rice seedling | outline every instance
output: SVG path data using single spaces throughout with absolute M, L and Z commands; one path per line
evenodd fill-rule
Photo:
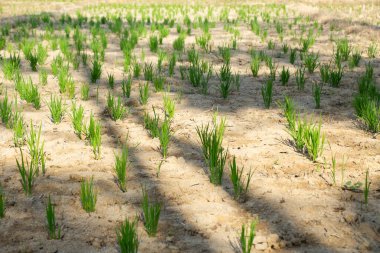
M 132 79 L 130 76 L 126 79 L 123 79 L 121 84 L 122 88 L 123 96 L 127 98 L 129 98 L 131 93 Z
M 23 149 L 20 149 L 21 155 L 21 164 L 17 158 L 16 161 L 19 173 L 20 173 L 21 179 L 20 181 L 23 189 L 26 195 L 29 196 L 32 194 L 32 191 L 35 180 L 36 172 L 36 168 L 34 167 L 34 163 L 32 162 L 29 163 L 27 159 L 26 158 L 26 163 L 25 165 L 24 156 L 22 150 Z
M 175 53 L 173 53 L 169 59 L 169 63 L 168 68 L 170 78 L 171 77 L 174 75 L 174 71 L 177 59 L 177 57 Z
M 298 90 L 304 90 L 305 84 L 305 68 L 303 67 L 301 67 L 297 69 L 295 75 L 297 87 Z
M 143 217 L 145 229 L 148 235 L 150 236 L 154 236 L 157 234 L 159 218 L 160 216 L 162 204 L 160 203 L 151 203 L 150 201 L 145 187 L 143 187 L 142 190 L 143 196 L 142 205 L 143 213 Z
M 48 233 L 49 239 L 60 239 L 61 237 L 61 227 L 58 225 L 57 225 L 55 217 L 55 206 L 52 204 L 50 194 L 49 196 L 48 201 L 45 211 L 46 209 L 46 214 Z
M 363 189 L 364 199 L 364 204 L 367 205 L 368 205 L 369 193 L 371 182 L 369 180 L 369 171 L 367 168 L 366 175 L 364 185 L 364 191 Z
M 314 83 L 313 88 L 313 95 L 316 106 L 315 107 L 316 109 L 320 109 L 321 108 L 320 106 L 320 102 L 322 87 L 323 86 L 316 83 Z
M 82 139 L 82 134 L 84 130 L 84 126 L 83 122 L 84 116 L 84 109 L 82 105 L 81 104 L 78 108 L 75 103 L 74 101 L 71 108 L 72 115 L 71 113 L 71 117 L 72 123 L 74 130 L 75 134 L 81 139 Z
M 360 106 L 361 106 L 360 111 L 360 117 L 358 113 L 358 115 L 366 126 L 369 131 L 376 133 L 380 132 L 380 107 L 377 102 L 369 99 L 368 97 L 364 96 Z
M 214 121 L 214 125 L 211 129 L 208 124 L 200 127 L 195 127 L 202 146 L 203 155 L 205 159 L 208 164 L 210 173 L 210 182 L 216 185 L 220 185 L 222 181 L 223 174 L 227 156 L 227 152 L 223 150 L 222 145 L 223 137 L 225 126 L 225 119 L 221 119 L 220 123 L 218 125 L 215 118 Z
M 220 82 L 220 90 L 221 96 L 225 99 L 228 97 L 231 91 L 234 78 L 232 74 L 230 65 L 227 64 L 223 64 L 220 70 L 220 74 L 218 75 Z
M 1 100 L 0 101 L 0 116 L 2 123 L 6 125 L 7 127 L 9 126 L 12 115 L 12 102 L 8 101 L 8 98 L 7 91 L 6 91 L 3 99 Z
M 295 121 L 294 127 L 290 128 L 289 128 L 288 132 L 291 136 L 293 140 L 295 148 L 300 152 L 304 152 L 303 151 L 305 147 L 305 140 L 304 136 L 305 136 L 306 129 L 308 125 L 306 121 L 307 120 L 302 120 L 298 118 Z
M 139 242 L 137 231 L 137 219 L 133 220 L 135 221 L 129 221 L 127 218 L 120 226 L 116 232 L 118 245 L 119 245 L 121 253 L 136 253 L 138 252 Z
M 274 50 L 275 48 L 275 43 L 271 40 L 270 41 L 269 39 L 268 44 L 267 46 L 268 50 Z
M 29 60 L 30 66 L 32 70 L 33 71 L 37 71 L 38 56 L 36 54 L 32 53 L 31 52 L 27 59 Z
M 293 101 L 290 97 L 286 96 L 285 95 L 284 103 L 280 104 L 284 111 L 284 115 L 287 120 L 289 129 L 293 129 L 295 128 L 296 118 L 295 106 Z
M 30 126 L 30 130 L 29 135 L 28 135 L 26 140 L 29 153 L 31 157 L 31 161 L 38 176 L 39 172 L 40 167 L 41 167 L 42 173 L 45 174 L 45 158 L 44 145 L 44 141 L 41 140 L 41 136 L 42 122 L 40 125 L 38 129 L 38 133 L 35 129 L 31 121 Z
M 162 75 L 155 75 L 153 78 L 153 84 L 155 88 L 155 92 L 160 92 L 164 90 L 164 85 L 166 80 L 164 76 Z
M 10 58 L 6 59 L 4 59 L 2 64 L 2 68 L 4 75 L 5 79 L 10 80 L 14 80 L 14 79 L 19 71 L 20 73 L 21 60 L 19 55 L 13 54 L 15 55 L 11 55 Z
M 90 70 L 90 77 L 91 83 L 96 83 L 97 80 L 100 79 L 102 72 L 102 65 L 98 59 L 95 59 L 92 63 L 92 68 Z
M 303 52 L 307 52 L 310 48 L 315 42 L 315 38 L 313 36 L 309 36 L 305 39 L 301 38 L 301 44 L 302 48 L 301 51 Z
M 90 88 L 89 84 L 85 83 L 83 83 L 81 87 L 81 98 L 83 101 L 87 101 L 89 98 L 89 92 Z
M 250 66 L 253 77 L 257 77 L 258 75 L 258 74 L 260 67 L 260 62 L 261 62 L 259 57 L 253 57 L 251 61 L 251 62 Z
M 114 87 L 115 82 L 114 77 L 114 75 L 109 73 L 107 74 L 108 80 L 108 87 L 111 89 L 115 88 Z
M 374 42 L 370 44 L 367 50 L 367 54 L 369 58 L 374 58 L 372 59 L 376 58 L 378 52 L 378 48 L 376 44 Z
M 122 149 L 121 157 L 115 154 L 115 171 L 118 183 L 120 189 L 124 192 L 126 191 L 127 175 L 127 169 L 129 164 L 128 157 L 128 148 L 125 144 Z
M 347 39 L 340 39 L 342 40 L 338 40 L 336 45 L 337 49 L 337 53 L 341 56 L 343 61 L 347 61 L 351 52 L 351 48 Z
M 175 103 L 166 93 L 163 97 L 164 107 L 165 114 L 168 119 L 170 120 L 174 117 L 175 109 Z
M 261 89 L 261 93 L 263 98 L 265 108 L 269 109 L 272 101 L 273 79 L 271 78 L 269 78 L 264 85 L 263 85 Z
M 142 105 L 146 105 L 148 101 L 149 97 L 149 83 L 145 83 L 144 85 L 139 84 L 139 92 L 140 104 Z
M 320 73 L 321 79 L 323 83 L 328 83 L 330 80 L 330 66 L 328 64 L 324 64 L 320 66 Z
M 318 64 L 319 55 L 318 54 L 310 53 L 309 54 L 305 53 L 303 57 L 304 57 L 303 62 L 306 67 L 307 68 L 309 73 L 313 73 L 316 68 L 317 68 Z
M 157 52 L 159 43 L 158 38 L 157 36 L 150 36 L 149 39 L 149 47 L 151 52 L 155 53 Z
M 147 81 L 153 81 L 153 75 L 154 77 L 153 71 L 153 67 L 152 63 L 147 64 L 146 62 L 144 65 L 143 73 L 144 71 L 144 79 Z
M 144 118 L 144 127 L 149 131 L 150 135 L 154 138 L 158 137 L 160 133 L 159 128 L 159 116 L 156 114 L 155 109 L 153 106 L 153 112 L 154 116 L 152 117 L 146 112 L 145 111 Z
M 250 170 L 245 180 L 242 177 L 244 169 L 244 167 L 240 169 L 237 166 L 236 161 L 236 157 L 234 156 L 232 161 L 229 165 L 231 174 L 230 173 L 230 178 L 233 185 L 234 193 L 234 198 L 236 199 L 240 199 L 244 200 L 245 197 L 247 193 L 249 185 L 251 181 L 253 174 Z
M 160 147 L 161 153 L 164 159 L 166 159 L 168 152 L 168 146 L 170 141 L 171 135 L 171 131 L 170 122 L 168 118 L 166 118 L 163 122 L 160 128 L 159 127 L 159 132 L 158 136 L 160 143 Z
M 210 42 L 211 38 L 211 34 L 207 33 L 203 33 L 202 35 L 198 36 L 196 36 L 196 44 L 206 52 L 209 52 L 211 50 L 209 42 Z
M 37 59 L 38 64 L 41 65 L 45 64 L 46 60 L 48 56 L 47 48 L 45 48 L 42 44 L 38 44 L 36 53 Z
M 140 76 L 141 70 L 141 65 L 136 61 L 135 61 L 132 67 L 133 77 L 138 78 Z
M 178 52 L 183 52 L 185 45 L 185 37 L 181 35 L 178 38 L 173 41 L 173 49 Z
M 289 49 L 289 48 L 288 44 L 284 43 L 282 45 L 282 50 L 284 54 L 287 54 Z
M 15 85 L 15 89 L 19 92 L 20 98 L 28 102 L 28 103 L 32 103 L 35 109 L 40 109 L 41 105 L 40 100 L 40 94 L 36 85 L 33 84 L 31 78 L 27 80 L 21 77 L 19 77 L 16 81 Z
M 87 179 L 82 181 L 81 183 L 80 194 L 80 199 L 82 207 L 86 212 L 94 212 L 97 200 L 97 193 L 94 187 L 93 181 L 93 177 L 90 178 L 92 179 Z
M 361 59 L 361 52 L 357 50 L 353 52 L 349 59 L 349 66 L 352 70 L 354 67 L 358 67 Z
M 101 127 L 100 122 L 96 122 L 92 113 L 91 113 L 90 117 L 90 121 L 88 126 L 86 129 L 86 137 L 89 141 L 91 146 L 92 146 L 93 152 L 95 156 L 96 161 L 97 160 L 101 158 Z
M 243 223 L 240 236 L 240 242 L 241 252 L 244 253 L 250 253 L 252 249 L 253 243 L 253 241 L 256 235 L 256 227 L 258 223 L 258 220 L 255 220 L 250 223 L 250 227 L 249 228 L 245 228 L 245 226 Z
M 23 117 L 22 117 L 21 113 L 17 112 L 16 111 L 13 115 L 12 119 L 13 139 L 14 145 L 17 147 L 19 147 L 25 144 L 25 139 L 26 129 Z
M 75 92 L 76 86 L 74 81 L 73 78 L 69 78 L 68 80 L 66 90 L 67 88 L 67 94 L 70 99 L 74 99 L 75 97 Z
M 114 121 L 124 118 L 127 112 L 127 110 L 125 106 L 123 104 L 121 97 L 117 97 L 117 103 L 115 99 L 111 94 L 112 93 L 108 92 L 107 101 L 107 110 L 111 117 Z
M 51 115 L 52 122 L 55 124 L 57 124 L 61 122 L 63 118 L 65 111 L 64 105 L 62 103 L 62 98 L 51 95 L 50 100 L 50 101 L 47 105 L 50 111 Z
M 304 133 L 305 143 L 308 154 L 314 163 L 316 161 L 318 157 L 322 155 L 324 146 L 325 139 L 325 135 L 321 132 L 321 123 L 320 121 L 317 125 L 313 124 L 309 124 L 306 128 L 306 130 Z
M 330 81 L 331 86 L 336 88 L 339 87 L 341 80 L 343 76 L 343 68 L 339 66 L 337 69 L 334 69 L 330 70 L 330 75 L 329 73 Z
M 39 74 L 39 81 L 40 85 L 45 86 L 47 85 L 48 72 L 44 69 L 40 69 Z
M 288 67 L 286 70 L 284 66 L 283 66 L 280 76 L 280 79 L 283 86 L 286 85 L 287 85 L 288 82 L 290 77 L 290 73 Z
M 165 51 L 161 50 L 160 51 L 159 49 L 158 54 L 157 70 L 160 74 L 162 70 L 162 65 L 163 61 L 167 58 L 167 55 Z
M 0 219 L 4 218 L 5 216 L 6 204 L 6 200 L 5 195 L 0 185 Z
M 218 48 L 219 52 L 219 53 L 225 64 L 229 65 L 230 63 L 231 55 L 231 51 L 229 47 L 227 46 L 223 46 Z

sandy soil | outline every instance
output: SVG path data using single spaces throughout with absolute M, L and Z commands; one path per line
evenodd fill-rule
M 276 43 L 275 62 L 290 68 L 291 74 L 289 86 L 283 87 L 277 80 L 274 89 L 274 101 L 281 101 L 286 94 L 293 97 L 300 112 L 306 115 L 322 115 L 322 128 L 331 147 L 326 146 L 323 154 L 328 164 L 312 162 L 289 145 L 290 136 L 286 131 L 286 121 L 280 108 L 275 105 L 270 109 L 264 109 L 260 91 L 268 69 L 262 66 L 258 78 L 253 78 L 249 68 L 249 48 L 266 49 L 266 44 L 251 32 L 246 24 L 239 26 L 241 36 L 238 42 L 238 50 L 232 52 L 232 68 L 241 74 L 241 87 L 226 100 L 221 99 L 217 90 L 218 78 L 213 77 L 209 96 L 197 93 L 188 81 L 182 81 L 177 68 L 174 78 L 168 78 L 171 88 L 171 96 L 177 100 L 176 111 L 172 125 L 174 133 L 169 146 L 169 156 L 163 164 L 157 178 L 157 168 L 162 160 L 157 139 L 152 139 L 144 128 L 143 117 L 145 110 L 151 111 L 151 107 L 163 108 L 162 93 L 154 93 L 152 88 L 148 104 L 142 107 L 138 102 L 138 87 L 140 80 L 134 80 L 131 98 L 126 102 L 131 111 L 124 120 L 113 122 L 105 112 L 107 89 L 106 73 L 114 73 L 116 82 L 115 94 L 121 94 L 120 83 L 123 77 L 123 55 L 119 47 L 119 39 L 113 34 L 109 35 L 102 78 L 99 83 L 100 99 L 96 102 L 96 85 L 91 86 L 90 101 L 80 101 L 79 83 L 89 82 L 89 69 L 81 65 L 78 71 L 70 70 L 77 84 L 77 102 L 85 107 L 86 123 L 92 111 L 102 125 L 102 158 L 95 161 L 90 145 L 75 136 L 68 113 L 59 125 L 52 124 L 46 102 L 52 93 L 58 94 L 57 80 L 50 73 L 47 86 L 38 87 L 43 98 L 41 110 L 36 110 L 24 101 L 18 100 L 26 122 L 42 123 L 42 133 L 48 158 L 46 175 L 37 178 L 32 197 L 25 197 L 20 184 L 16 161 L 21 152 L 14 147 L 11 130 L 0 124 L 0 182 L 7 200 L 6 217 L 0 220 L 0 252 L 118 252 L 115 229 L 126 217 L 132 218 L 141 213 L 141 185 L 146 185 L 151 196 L 163 203 L 158 235 L 153 238 L 148 237 L 140 220 L 139 224 L 140 252 L 233 252 L 242 226 L 258 216 L 259 222 L 254 251 L 277 252 L 380 252 L 380 135 L 373 135 L 363 130 L 356 118 L 352 103 L 357 88 L 356 81 L 368 60 L 365 51 L 371 41 L 380 41 L 379 24 L 368 24 L 348 20 L 348 13 L 337 14 L 317 5 L 299 4 L 291 2 L 288 8 L 312 17 L 323 23 L 324 30 L 311 50 L 320 53 L 321 61 L 329 62 L 335 44 L 329 40 L 329 27 L 332 21 L 338 25 L 334 37 L 347 36 L 352 44 L 364 51 L 360 68 L 346 71 L 339 89 L 325 87 L 322 96 L 322 109 L 315 111 L 312 93 L 312 80 L 319 80 L 319 71 L 308 76 L 305 91 L 297 91 L 294 77 L 295 67 L 289 63 L 289 57 L 279 54 L 280 43 L 274 29 L 269 31 L 269 35 Z M 223 146 L 228 149 L 230 156 L 235 155 L 239 164 L 254 171 L 246 203 L 235 201 L 227 169 L 222 188 L 210 183 L 206 164 L 204 163 L 195 127 L 211 121 L 213 114 L 216 110 L 228 120 Z M 131 166 L 128 172 L 127 193 L 120 192 L 113 173 L 114 157 L 129 135 Z M 99 194 L 95 213 L 88 214 L 81 208 L 79 193 L 81 179 L 93 176 Z M 48 240 L 45 217 L 45 207 L 49 193 L 56 205 L 57 219 L 62 226 L 63 238 L 59 240 Z M 212 54 L 202 54 L 218 69 L 222 62 L 217 56 L 217 46 L 223 44 L 231 35 L 223 30 L 223 24 L 219 23 L 211 31 L 214 48 Z M 372 182 L 368 207 L 363 206 L 363 193 L 344 190 L 341 185 L 348 181 L 363 182 L 367 168 Z M 137 55 L 144 48 L 147 62 L 157 63 L 157 56 L 149 51 L 148 36 L 140 40 L 135 51 Z M 330 163 L 333 152 L 338 160 L 338 186 L 332 186 Z M 38 84 L 38 73 L 32 72 L 27 61 L 22 57 L 22 72 Z M 171 52 L 173 40 L 178 36 L 174 27 L 161 47 Z M 1 71 L 0 79 L 12 99 L 15 94 L 13 82 L 5 80 Z M 380 59 L 372 59 L 376 81 L 380 84 Z M 188 48 L 201 30 L 197 29 L 185 39 Z M 58 52 L 49 50 L 49 56 L 44 68 L 49 69 L 51 61 Z M 293 47 L 298 45 L 289 35 L 283 40 Z M 347 159 L 342 181 L 341 176 L 342 160 Z M 369 20 L 377 20 L 364 10 L 362 15 Z M 380 8 L 373 6 L 367 12 L 372 13 Z

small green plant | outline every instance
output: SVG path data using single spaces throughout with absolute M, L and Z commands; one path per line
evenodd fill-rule
M 147 192 L 145 187 L 142 188 L 143 198 L 142 202 L 143 216 L 145 229 L 149 236 L 154 236 L 157 234 L 158 226 L 159 219 L 161 210 L 161 203 L 150 203 Z
M 273 83 L 273 79 L 271 78 L 270 77 L 262 87 L 261 89 L 261 93 L 263 98 L 265 108 L 269 109 L 272 101 L 272 95 Z
M 342 58 L 342 60 L 347 61 L 349 57 L 351 52 L 351 48 L 347 39 L 340 39 L 342 40 L 338 40 L 336 45 L 337 47 L 337 52 Z
M 170 77 L 174 75 L 174 71 L 177 59 L 177 57 L 175 53 L 173 53 L 169 59 L 169 63 L 168 67 L 169 75 Z
M 320 109 L 320 101 L 321 97 L 322 85 L 320 85 L 316 83 L 313 86 L 313 95 L 315 102 L 316 106 L 315 107 L 316 109 Z
M 280 78 L 282 85 L 287 85 L 288 82 L 290 77 L 290 73 L 288 68 L 286 69 L 285 69 L 284 65 L 281 72 Z
M 343 76 L 343 69 L 340 65 L 337 69 L 331 70 L 330 71 L 330 76 L 329 74 L 330 80 L 330 82 L 331 86 L 336 88 L 339 87 L 341 80 Z
M 159 128 L 159 116 L 156 114 L 155 109 L 153 106 L 153 112 L 154 116 L 152 117 L 146 112 L 145 111 L 144 118 L 144 124 L 145 128 L 149 131 L 150 135 L 154 138 L 158 137 L 160 133 Z
M 231 173 L 230 178 L 233 185 L 235 199 L 240 199 L 244 200 L 245 197 L 247 193 L 250 182 L 252 178 L 253 173 L 250 171 L 247 175 L 247 177 L 244 182 L 244 180 L 242 177 L 244 169 L 244 168 L 239 169 L 237 166 L 236 162 L 236 158 L 234 155 L 232 162 L 230 162 L 230 171 Z
M 252 58 L 250 66 L 253 77 L 257 77 L 258 75 L 259 70 L 260 68 L 260 64 L 261 62 L 259 57 L 257 56 Z
M 113 97 L 110 92 L 108 92 L 107 101 L 107 110 L 111 117 L 114 121 L 124 118 L 127 112 L 127 109 L 123 104 L 121 97 L 118 97 L 116 102 L 114 95 Z
M 175 103 L 166 93 L 163 97 L 164 107 L 164 109 L 166 117 L 168 117 L 169 120 L 173 118 L 174 117 L 175 109 Z
M 367 205 L 368 205 L 369 192 L 371 183 L 369 180 L 369 171 L 367 168 L 366 175 L 364 185 L 364 191 L 363 189 L 364 199 L 364 204 Z
M 89 98 L 89 92 L 90 88 L 89 84 L 85 83 L 83 83 L 81 87 L 81 99 L 85 101 L 87 101 Z
M 97 200 L 97 193 L 95 189 L 94 190 L 93 177 L 90 178 L 92 179 L 87 179 L 82 181 L 81 183 L 80 194 L 80 198 L 82 206 L 83 209 L 87 212 L 94 212 Z
M 258 220 L 255 220 L 250 223 L 249 232 L 247 227 L 246 229 L 244 223 L 242 226 L 240 237 L 240 242 L 241 252 L 244 253 L 250 253 L 252 249 L 253 243 L 253 241 L 256 235 L 256 227 L 258 223 Z
M 357 50 L 354 52 L 353 52 L 349 59 L 349 66 L 352 70 L 354 67 L 358 67 L 362 56 L 361 57 L 361 52 Z
M 6 199 L 3 191 L 1 187 L 0 188 L 0 219 L 4 218 L 5 217 L 6 203 Z
M 149 45 L 150 51 L 155 53 L 157 52 L 159 43 L 158 38 L 157 36 L 150 36 L 149 41 Z
M 222 119 L 218 125 L 216 121 L 216 118 L 214 118 L 214 124 L 212 128 L 210 128 L 209 124 L 205 125 L 202 125 L 202 127 L 196 127 L 196 130 L 201 143 L 204 158 L 208 164 L 210 173 L 210 181 L 215 185 L 221 185 L 227 156 L 227 153 L 222 147 L 223 136 L 225 128 L 225 119 Z
M 143 105 L 147 104 L 149 97 L 149 83 L 145 83 L 144 85 L 139 85 L 140 102 Z
M 8 98 L 7 91 L 6 91 L 3 99 L 1 100 L 0 101 L 0 116 L 2 123 L 6 125 L 8 127 L 10 123 L 10 121 L 12 117 L 12 102 L 8 101 Z
M 93 152 L 97 160 L 101 158 L 101 127 L 100 123 L 95 121 L 93 114 L 90 115 L 90 120 L 89 125 L 86 130 L 86 136 L 90 143 L 93 149 Z
M 305 68 L 303 67 L 301 67 L 297 69 L 295 74 L 297 87 L 298 90 L 304 90 L 305 82 Z
M 370 44 L 367 50 L 367 54 L 369 58 L 376 58 L 378 52 L 378 48 L 377 46 L 374 42 Z
M 26 160 L 26 164 L 25 165 L 24 158 L 24 157 L 22 149 L 20 147 L 21 157 L 21 164 L 17 158 L 16 161 L 19 173 L 20 173 L 21 179 L 20 181 L 23 189 L 26 195 L 29 196 L 32 194 L 32 190 L 34 185 L 36 173 L 36 170 L 33 162 L 28 163 L 28 160 Z
M 178 38 L 173 41 L 173 49 L 178 52 L 182 52 L 184 50 L 185 46 L 185 37 L 181 35 Z
M 127 218 L 120 226 L 116 232 L 117 237 L 117 241 L 119 245 L 121 253 L 137 253 L 138 251 L 139 243 L 137 231 L 137 218 L 133 221 L 129 221 Z
M 128 148 L 125 144 L 122 149 L 122 151 L 121 156 L 115 155 L 115 170 L 119 187 L 124 193 L 126 190 L 127 173 L 128 163 L 129 165 L 128 158 Z
M 314 71 L 318 66 L 318 62 L 319 56 L 318 54 L 311 53 L 307 54 L 307 53 L 303 55 L 304 59 L 303 60 L 304 64 L 308 70 L 309 73 L 313 73 Z
M 48 202 L 46 208 L 46 214 L 47 224 L 49 239 L 60 239 L 61 237 L 61 229 L 59 225 L 57 225 L 55 217 L 55 208 L 51 201 L 51 198 L 49 194 Z
M 121 88 L 123 92 L 123 96 L 128 98 L 131 96 L 132 80 L 132 79 L 129 75 L 128 79 L 123 79 L 121 82 Z
M 101 62 L 97 59 L 95 59 L 92 63 L 92 68 L 90 70 L 90 77 L 91 83 L 96 83 L 97 80 L 100 79 L 102 72 L 102 66 Z
M 133 69 L 132 68 L 133 72 L 133 77 L 138 78 L 140 76 L 141 70 L 141 65 L 136 61 L 135 61 L 132 67 Z
M 294 129 L 295 127 L 296 117 L 295 106 L 293 101 L 290 97 L 286 96 L 284 100 L 284 103 L 280 104 L 284 111 L 284 115 L 287 120 L 289 129 Z
M 39 81 L 40 85 L 45 86 L 47 85 L 48 72 L 44 69 L 40 69 L 39 72 Z
M 51 118 L 53 123 L 56 124 L 60 123 L 62 121 L 65 111 L 64 105 L 62 103 L 62 98 L 51 95 L 50 102 L 47 104 L 51 114 Z
M 310 123 L 306 129 L 304 139 L 305 137 L 305 142 L 307 151 L 309 155 L 313 162 L 315 162 L 319 156 L 321 156 L 323 152 L 324 144 L 325 140 L 325 136 L 321 131 L 321 123 L 320 121 L 317 125 L 313 124 L 312 126 Z
M 114 75 L 109 73 L 107 74 L 108 80 L 108 85 L 110 89 L 113 89 L 114 87 L 115 82 L 114 77 Z
M 234 82 L 234 77 L 231 71 L 231 69 L 230 65 L 226 64 L 223 64 L 220 70 L 219 78 L 220 82 L 220 90 L 221 96 L 225 99 L 228 97 L 231 91 L 233 82 Z
M 145 62 L 143 71 L 144 73 L 144 79 L 147 81 L 153 81 L 153 75 L 154 77 L 153 71 L 153 67 L 152 63 L 148 64 L 146 63 Z
M 82 139 L 83 127 L 84 127 L 83 123 L 84 115 L 84 109 L 82 105 L 81 104 L 78 108 L 75 103 L 72 104 L 71 113 L 72 111 L 71 117 L 74 130 L 75 134 L 81 139 Z
M 322 64 L 324 65 L 320 66 L 320 73 L 321 79 L 323 83 L 328 83 L 330 80 L 330 66 L 327 64 Z
M 162 75 L 157 75 L 153 77 L 153 84 L 155 88 L 155 92 L 159 92 L 164 90 L 164 85 L 166 80 L 164 76 Z
M 16 79 L 15 84 L 15 88 L 18 92 L 20 96 L 20 98 L 24 100 L 29 103 L 32 103 L 35 109 L 40 109 L 41 105 L 40 100 L 40 94 L 36 85 L 33 84 L 31 78 L 30 78 L 26 80 L 22 77 L 21 76 Z
M 169 141 L 170 143 L 171 132 L 170 123 L 169 119 L 165 119 L 162 124 L 162 125 L 159 129 L 159 133 L 158 137 L 160 142 L 160 147 L 161 153 L 164 159 L 166 159 L 168 151 Z
M 294 65 L 296 60 L 297 52 L 295 48 L 294 49 L 290 49 L 290 51 L 289 60 L 292 65 Z
M 13 139 L 14 145 L 17 147 L 19 147 L 25 144 L 25 139 L 26 129 L 23 117 L 22 117 L 21 113 L 17 112 L 15 114 L 14 112 L 12 119 Z
M 27 143 L 28 150 L 31 157 L 31 162 L 33 165 L 37 175 L 39 174 L 39 169 L 41 168 L 43 174 L 45 174 L 45 160 L 44 145 L 44 141 L 41 141 L 41 136 L 42 122 L 40 125 L 38 129 L 38 133 L 35 129 L 31 121 L 30 126 L 30 131 L 26 141 Z

